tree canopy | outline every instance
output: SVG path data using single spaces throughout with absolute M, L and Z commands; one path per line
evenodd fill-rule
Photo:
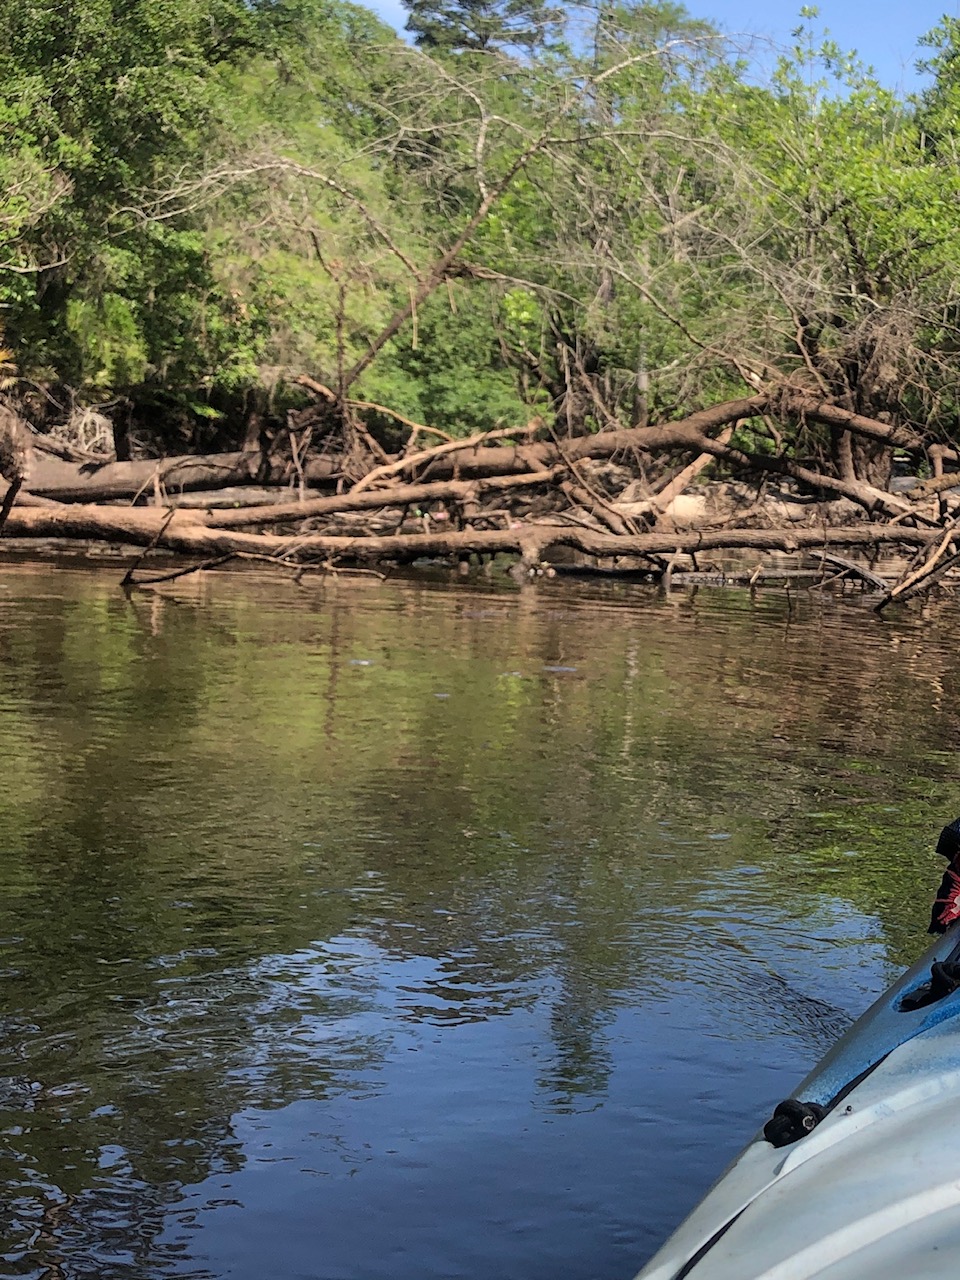
M 470 51 L 484 53 L 499 49 L 522 51 L 529 55 L 546 47 L 561 27 L 563 10 L 550 7 L 541 0 L 403 0 L 409 16 L 406 26 L 416 44 L 428 50 L 450 54 Z
M 298 402 L 294 379 L 304 374 L 365 404 L 368 426 L 386 432 L 398 413 L 456 435 L 541 414 L 563 430 L 606 429 L 689 412 L 716 399 L 784 383 L 851 409 L 953 439 L 957 410 L 958 303 L 956 285 L 960 23 L 947 18 L 928 36 L 930 85 L 916 100 L 896 97 L 816 29 L 815 11 L 806 10 L 793 49 L 762 85 L 712 27 L 673 3 L 623 2 L 564 12 L 533 0 L 408 0 L 410 46 L 365 9 L 341 0 L 37 0 L 28 6 L 0 0 L 0 304 L 5 338 L 25 387 L 43 387 L 55 400 L 132 413 L 169 443 L 240 431 L 253 403 L 275 414 Z M 837 474 L 862 474 L 870 459 L 838 453 Z

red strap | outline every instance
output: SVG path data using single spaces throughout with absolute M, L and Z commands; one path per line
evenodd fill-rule
M 941 932 L 960 917 L 960 871 L 952 862 L 945 872 L 933 908 L 932 924 Z

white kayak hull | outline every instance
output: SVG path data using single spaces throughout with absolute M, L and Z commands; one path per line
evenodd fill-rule
M 916 1010 L 902 1011 L 901 1000 L 927 983 L 933 962 L 960 959 L 960 926 L 954 926 L 856 1023 L 797 1090 L 796 1098 L 830 1108 L 814 1129 L 790 1144 L 777 1148 L 760 1136 L 752 1142 L 642 1271 L 637 1280 L 878 1280 L 954 1280 L 960 1243 L 960 989 Z

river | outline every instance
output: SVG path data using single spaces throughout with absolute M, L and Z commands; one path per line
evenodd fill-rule
M 126 597 L 116 571 L 22 565 L 0 569 L 0 1274 L 51 1280 L 181 1277 L 258 1280 L 628 1280 L 828 1045 L 920 950 L 940 865 L 932 850 L 940 826 L 960 812 L 957 756 L 960 661 L 953 602 L 878 620 L 856 598 L 731 591 L 673 592 L 617 583 L 316 580 L 301 583 L 229 572 Z

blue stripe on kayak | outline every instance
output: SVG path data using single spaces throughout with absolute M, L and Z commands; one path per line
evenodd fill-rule
M 960 989 L 927 1007 L 907 1012 L 900 1011 L 899 1006 L 903 996 L 929 980 L 931 964 L 948 958 L 960 945 L 960 925 L 954 925 L 931 946 L 891 989 L 884 993 L 839 1041 L 798 1089 L 795 1097 L 827 1106 L 849 1082 L 868 1071 L 894 1049 L 950 1019 L 960 1018 Z M 958 1050 L 960 1052 L 960 1023 L 957 1024 Z

